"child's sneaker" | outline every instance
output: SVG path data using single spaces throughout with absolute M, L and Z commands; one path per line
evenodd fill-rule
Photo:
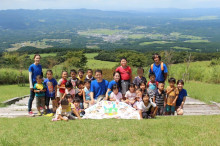
M 51 110 L 49 109 L 47 109 L 47 113 L 51 113 Z
M 48 117 L 53 117 L 55 115 L 52 113 L 44 115 Z
M 29 111 L 29 115 L 30 117 L 34 117 L 34 113 L 31 111 Z
M 38 116 L 42 116 L 41 112 L 38 112 L 37 116 L 38 114 Z

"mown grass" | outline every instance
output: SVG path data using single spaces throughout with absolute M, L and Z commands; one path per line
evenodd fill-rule
M 12 98 L 17 97 L 23 96 L 29 94 L 30 90 L 29 89 L 29 84 L 25 84 L 27 85 L 25 86 L 21 87 L 23 86 L 13 85 L 0 85 L 0 102 L 2 102 Z
M 99 60 L 95 60 L 94 57 L 98 55 L 98 53 L 88 53 L 86 54 L 85 54 L 88 60 L 87 64 L 85 65 L 89 68 L 94 69 L 111 69 L 117 65 L 118 64 L 117 62 L 103 61 Z
M 155 44 L 164 44 L 171 43 L 173 42 L 161 41 L 153 41 L 151 42 L 146 42 L 140 43 L 141 46 Z
M 207 103 L 211 103 L 209 102 L 212 101 L 220 103 L 220 84 L 213 84 L 198 82 L 194 81 L 190 81 L 190 82 L 185 83 L 185 87 L 183 88 L 187 89 L 188 93 L 188 96 L 192 97 L 196 99 L 198 99 Z
M 46 117 L 28 118 L 16 118 L 12 119 L 4 118 L 0 118 L 0 145 L 218 145 L 220 141 L 219 139 L 220 131 L 219 122 L 220 115 L 216 115 L 214 116 L 192 116 L 158 117 L 156 119 L 142 120 L 119 120 L 115 119 L 103 120 L 80 120 L 65 122 L 66 121 L 51 122 L 51 118 Z

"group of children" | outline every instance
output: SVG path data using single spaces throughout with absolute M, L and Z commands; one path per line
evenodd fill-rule
M 184 84 L 183 80 L 177 80 L 177 87 L 175 86 L 176 82 L 176 78 L 169 78 L 168 81 L 169 84 L 165 90 L 165 82 L 156 82 L 156 75 L 153 71 L 149 73 L 149 82 L 144 76 L 144 68 L 138 68 L 137 71 L 138 76 L 132 81 L 131 68 L 127 65 L 127 61 L 124 57 L 121 61 L 121 66 L 117 68 L 114 74 L 118 73 L 119 74 L 118 78 L 120 78 L 111 88 L 105 91 L 107 96 L 103 100 L 115 101 L 120 102 L 124 102 L 131 106 L 140 112 L 140 118 L 153 118 L 157 115 L 174 115 L 176 110 L 178 116 L 183 114 L 183 105 L 185 101 L 187 94 L 186 90 L 183 88 Z M 70 78 L 68 78 L 68 73 L 65 71 L 62 72 L 62 78 L 58 82 L 53 78 L 53 74 L 52 70 L 47 70 L 46 74 L 47 78 L 43 80 L 43 78 L 40 74 L 36 78 L 36 82 L 34 85 L 34 90 L 37 102 L 38 115 L 42 115 L 41 108 L 43 109 L 43 114 L 50 116 L 53 116 L 56 112 L 55 118 L 53 118 L 53 121 L 61 120 L 76 119 L 80 119 L 83 115 L 85 113 L 84 110 L 94 104 L 91 100 L 90 87 L 91 82 L 96 79 L 93 76 L 93 71 L 88 68 L 86 77 L 84 77 L 84 71 L 80 68 L 77 73 L 74 69 L 70 71 Z M 52 102 L 53 109 L 50 113 L 49 105 L 50 99 Z
M 38 112 L 38 115 L 41 116 L 42 115 L 41 111 L 41 107 L 43 110 L 43 114 L 48 116 L 52 116 L 56 113 L 55 117 L 53 121 L 61 120 L 76 119 L 81 117 L 83 113 L 84 109 L 88 108 L 89 106 L 89 101 L 91 100 L 90 95 L 90 87 L 91 81 L 95 79 L 92 77 L 93 71 L 90 69 L 87 70 L 87 75 L 85 79 L 84 76 L 84 72 L 81 68 L 77 74 L 76 70 L 71 70 L 70 73 L 71 77 L 72 78 L 68 79 L 68 73 L 65 71 L 62 72 L 62 77 L 58 82 L 53 78 L 53 74 L 52 70 L 47 70 L 46 74 L 47 78 L 43 80 L 43 78 L 40 74 L 36 78 L 37 83 L 34 84 L 34 91 L 35 93 Z M 52 113 L 50 110 L 49 105 L 50 99 L 52 102 Z

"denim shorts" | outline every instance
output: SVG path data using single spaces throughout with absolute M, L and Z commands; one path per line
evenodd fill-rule
M 175 112 L 175 106 L 166 105 L 166 112 Z

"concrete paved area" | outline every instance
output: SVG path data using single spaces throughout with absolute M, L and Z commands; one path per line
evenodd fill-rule
M 186 102 L 184 108 L 184 115 L 213 115 L 220 114 L 220 106 L 218 103 L 214 103 L 210 105 L 195 99 L 188 97 L 187 96 Z M 24 116 L 28 116 L 27 106 L 29 98 L 29 97 L 25 98 L 24 98 L 14 104 L 10 105 L 6 107 L 0 108 L 0 117 L 6 117 L 11 118 Z M 32 108 L 33 106 L 33 111 L 36 115 L 37 112 L 36 107 L 36 100 L 34 100 L 33 103 Z M 52 108 L 52 107 L 50 104 L 50 108 Z

